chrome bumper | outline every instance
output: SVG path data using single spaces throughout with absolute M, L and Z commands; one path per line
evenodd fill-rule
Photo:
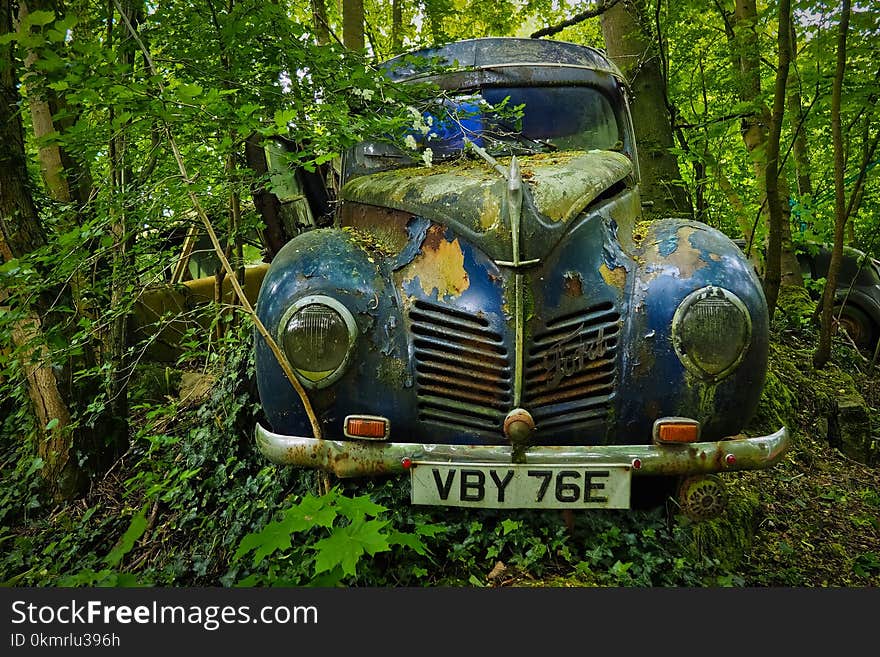
M 612 463 L 632 463 L 634 475 L 686 475 L 767 468 L 779 462 L 789 445 L 789 431 L 784 427 L 771 435 L 754 437 L 735 436 L 721 441 L 672 445 L 534 446 L 525 452 L 525 463 L 541 464 L 602 465 Z M 329 440 L 276 434 L 256 424 L 256 440 L 261 453 L 274 463 L 324 470 L 343 478 L 406 472 L 403 460 L 440 462 L 501 464 L 511 463 L 512 449 L 508 446 L 495 445 L 487 446 L 380 442 L 352 440 Z

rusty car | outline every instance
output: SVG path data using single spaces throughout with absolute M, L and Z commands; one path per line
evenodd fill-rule
M 844 244 L 838 272 L 834 308 L 835 325 L 845 331 L 855 348 L 872 353 L 880 339 L 880 262 L 865 252 Z M 805 285 L 814 300 L 821 303 L 822 292 L 829 271 L 833 245 L 810 240 L 806 240 L 797 244 L 795 253 Z M 748 255 L 746 239 L 736 238 L 733 242 Z
M 834 314 L 839 325 L 847 334 L 857 348 L 872 352 L 880 339 L 880 261 L 869 257 L 865 252 L 846 245 L 843 249 L 837 280 Z M 797 257 L 805 280 L 820 281 L 826 279 L 830 265 L 832 245 L 824 243 L 806 242 L 798 252 Z M 809 286 L 811 293 L 818 301 L 817 286 Z
M 772 467 L 790 444 L 786 426 L 764 436 L 742 434 L 760 399 L 768 362 L 768 312 L 760 281 L 740 250 L 726 235 L 702 223 L 676 216 L 646 221 L 640 196 L 638 159 L 626 80 L 601 50 L 565 42 L 507 37 L 466 40 L 392 59 L 383 67 L 400 84 L 431 83 L 438 91 L 440 110 L 423 115 L 423 129 L 410 132 L 416 152 L 384 139 L 362 142 L 344 155 L 337 208 L 332 225 L 300 232 L 277 253 L 265 275 L 255 310 L 288 361 L 297 381 L 288 380 L 277 353 L 260 334 L 256 338 L 257 384 L 265 421 L 257 424 L 254 436 L 261 452 L 273 462 L 334 473 L 338 477 L 398 476 L 409 485 L 411 504 L 487 508 L 630 509 L 640 484 L 666 482 L 683 508 L 696 518 L 714 516 L 724 508 L 724 472 Z M 419 66 L 422 60 L 442 63 L 439 68 Z

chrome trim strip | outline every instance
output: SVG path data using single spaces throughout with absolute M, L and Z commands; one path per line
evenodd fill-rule
M 514 278 L 515 292 L 515 333 L 514 376 L 513 405 L 515 409 L 522 405 L 522 397 L 524 373 L 524 314 L 523 291 L 524 278 L 522 274 L 516 273 Z

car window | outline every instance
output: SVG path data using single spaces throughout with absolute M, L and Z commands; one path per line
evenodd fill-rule
M 610 102 L 599 90 L 590 87 L 564 86 L 560 87 L 497 87 L 485 88 L 473 93 L 459 95 L 443 103 L 442 110 L 430 115 L 431 131 L 422 142 L 440 157 L 459 153 L 464 147 L 465 138 L 493 153 L 515 152 L 519 148 L 535 151 L 563 149 L 567 150 L 620 149 L 622 145 L 622 132 Z

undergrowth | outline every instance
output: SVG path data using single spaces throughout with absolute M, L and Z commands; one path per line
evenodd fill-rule
M 131 388 L 134 416 L 130 448 L 108 473 L 94 482 L 87 497 L 74 503 L 54 504 L 39 487 L 40 464 L 21 435 L 27 416 L 21 409 L 8 414 L 2 427 L 3 484 L 0 490 L 0 581 L 11 586 L 718 586 L 823 584 L 797 566 L 802 554 L 787 523 L 792 502 L 797 508 L 835 504 L 834 495 L 860 500 L 864 525 L 854 527 L 867 540 L 853 547 L 842 547 L 848 583 L 874 582 L 880 574 L 880 549 L 875 549 L 878 527 L 869 516 L 880 507 L 880 497 L 867 486 L 805 492 L 815 497 L 793 502 L 788 484 L 835 456 L 832 451 L 817 453 L 816 428 L 839 394 L 864 391 L 867 379 L 845 345 L 835 343 L 835 364 L 815 372 L 809 360 L 815 337 L 801 298 L 783 296 L 774 324 L 771 362 L 760 409 L 749 430 L 770 432 L 785 424 L 794 430 L 795 447 L 778 468 L 756 473 L 736 473 L 729 478 L 730 508 L 724 519 L 694 524 L 678 513 L 673 502 L 652 510 L 578 512 L 567 519 L 561 512 L 473 510 L 410 506 L 408 479 L 338 480 L 324 491 L 313 473 L 266 463 L 252 440 L 254 422 L 260 419 L 250 338 L 232 338 L 204 369 L 214 377 L 206 397 L 181 401 L 172 391 L 171 378 L 146 367 Z

